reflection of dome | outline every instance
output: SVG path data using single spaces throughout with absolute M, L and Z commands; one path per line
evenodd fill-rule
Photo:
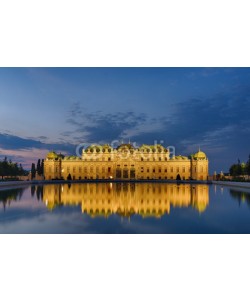
M 205 153 L 199 150 L 198 152 L 193 155 L 193 158 L 196 159 L 206 159 L 207 158 Z
M 196 202 L 194 205 L 194 207 L 200 212 L 198 213 L 202 213 L 206 210 L 207 204 L 207 203 L 203 201 L 198 201 L 200 202 Z
M 58 157 L 58 155 L 53 151 L 49 152 L 47 155 L 47 159 L 57 159 Z

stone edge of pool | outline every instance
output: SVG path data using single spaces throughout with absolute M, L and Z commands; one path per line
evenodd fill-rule
M 205 181 L 187 180 L 183 181 L 171 180 L 113 180 L 105 180 L 99 179 L 101 180 L 79 180 L 75 181 L 63 180 L 52 180 L 34 181 L 36 180 L 30 181 L 18 181 L 4 182 L 0 182 L 0 188 L 13 187 L 18 186 L 22 186 L 34 184 L 36 185 L 39 184 L 67 184 L 88 183 L 167 183 L 188 184 L 212 184 L 212 181 Z
M 238 182 L 222 181 L 212 181 L 213 184 L 226 186 L 233 187 L 249 188 L 250 188 L 250 182 Z
M 183 181 L 171 180 L 83 180 L 73 181 L 63 180 L 65 181 L 57 180 L 49 180 L 45 181 L 20 181 L 4 182 L 0 182 L 0 189 L 3 188 L 23 186 L 27 185 L 36 184 L 34 185 L 41 184 L 67 184 L 88 183 L 141 183 L 166 183 L 187 184 L 213 184 L 227 186 L 235 187 L 250 188 L 250 182 L 239 182 L 217 181 L 201 181 L 187 180 Z

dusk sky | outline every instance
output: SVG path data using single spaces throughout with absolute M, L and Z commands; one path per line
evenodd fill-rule
M 250 152 L 250 68 L 244 68 L 0 68 L 0 158 L 6 156 L 24 164 L 26 168 L 30 170 L 30 164 L 40 158 L 44 158 L 49 150 L 53 150 L 75 155 L 76 146 L 80 143 L 110 143 L 114 140 L 119 140 L 135 142 L 139 145 L 143 143 L 153 144 L 164 140 L 164 146 L 176 146 L 176 154 L 188 155 L 197 151 L 199 147 L 207 154 L 210 161 L 210 173 L 223 171 L 227 172 L 230 165 L 238 160 L 246 161 Z

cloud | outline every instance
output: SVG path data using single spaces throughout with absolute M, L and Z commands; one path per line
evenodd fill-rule
M 26 138 L 4 133 L 0 133 L 0 148 L 6 150 L 29 150 L 33 148 L 42 149 L 52 149 L 57 151 L 59 150 L 63 151 L 67 151 L 72 150 L 72 144 L 68 143 L 48 143 L 42 142 L 34 138 Z M 45 140 L 46 138 L 44 135 L 43 139 Z M 38 137 L 39 140 L 42 137 Z
M 87 112 L 87 110 L 81 107 L 79 103 L 75 103 L 69 111 L 68 114 L 67 123 L 75 129 L 72 131 L 65 131 L 60 134 L 65 137 L 71 136 L 80 142 L 88 141 L 86 142 L 110 142 L 117 139 L 127 139 L 138 136 L 142 133 L 156 131 L 161 126 L 159 122 L 157 122 L 143 113 L 138 113 L 131 111 L 111 113 L 105 113 L 101 111 L 91 112 Z
M 228 90 L 214 95 L 210 97 L 199 97 L 188 99 L 175 103 L 172 107 L 172 111 L 171 118 L 165 116 L 168 108 L 167 105 L 162 107 L 162 114 L 157 118 L 144 114 L 132 111 L 112 113 L 105 113 L 101 111 L 89 112 L 78 103 L 70 110 L 67 121 L 74 129 L 74 131 L 65 132 L 63 136 L 73 135 L 78 139 L 89 142 L 109 142 L 116 139 L 130 139 L 140 143 L 149 143 L 164 141 L 165 146 L 172 145 L 176 147 L 177 152 L 187 155 L 197 150 L 199 146 L 207 153 L 211 161 L 211 165 L 212 169 L 216 167 L 221 168 L 227 171 L 229 167 L 228 162 L 233 162 L 238 157 L 247 158 L 250 151 L 250 141 L 249 137 L 250 129 L 250 88 L 246 85 L 234 85 Z M 214 74 L 214 70 L 209 70 L 202 71 L 207 73 L 202 74 L 206 77 Z
M 34 148 L 19 150 L 8 150 L 0 148 L 0 158 L 3 159 L 4 157 L 8 157 L 10 159 L 15 162 L 21 163 L 24 167 L 30 168 L 32 163 L 36 163 L 37 159 L 40 158 L 40 159 L 45 158 L 48 152 L 48 150 L 46 149 L 40 149 Z
M 38 155 L 40 151 L 54 150 L 74 154 L 76 145 L 83 142 L 97 143 L 110 142 L 114 140 L 130 140 L 139 144 L 144 143 L 152 144 L 155 140 L 159 142 L 163 140 L 165 146 L 175 145 L 177 153 L 188 155 L 197 150 L 199 146 L 208 154 L 211 162 L 211 168 L 228 170 L 230 162 L 234 162 L 238 157 L 242 160 L 247 159 L 250 149 L 250 141 L 249 137 L 250 129 L 250 88 L 247 84 L 234 85 L 228 89 L 209 97 L 202 97 L 188 98 L 171 104 L 171 116 L 169 112 L 169 101 L 154 104 L 160 105 L 161 113 L 157 117 L 142 113 L 139 106 L 134 111 L 121 108 L 116 112 L 105 112 L 101 110 L 91 111 L 82 106 L 80 102 L 73 103 L 68 112 L 66 118 L 67 126 L 58 138 L 56 143 L 49 143 L 45 135 L 27 138 L 18 136 L 5 131 L 0 132 L 0 148 L 3 156 L 10 152 L 14 156 L 27 160 L 26 153 L 31 150 Z M 212 76 L 213 70 L 202 70 L 209 73 L 203 76 Z
M 30 168 L 31 162 L 36 162 L 40 158 L 44 158 L 48 152 L 52 150 L 66 154 L 75 154 L 75 145 L 66 142 L 58 143 L 47 143 L 39 141 L 35 139 L 29 138 L 25 138 L 9 134 L 4 133 L 0 133 L 0 159 L 2 159 L 6 156 L 14 161 L 21 163 L 27 168 Z M 46 140 L 46 137 L 43 138 Z

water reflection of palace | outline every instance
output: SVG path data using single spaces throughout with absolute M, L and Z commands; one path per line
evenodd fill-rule
M 162 184 L 154 183 L 144 184 L 122 183 L 99 183 L 100 184 L 45 185 L 43 188 L 43 199 L 48 209 L 52 210 L 57 206 L 68 206 L 81 205 L 82 212 L 92 216 L 102 216 L 106 217 L 112 214 L 117 214 L 128 217 L 133 214 L 138 214 L 144 217 L 148 216 L 159 217 L 170 212 L 170 207 L 193 207 L 200 212 L 204 211 L 209 203 L 209 194 L 207 185 L 190 185 L 184 184 L 180 185 L 174 184 Z

